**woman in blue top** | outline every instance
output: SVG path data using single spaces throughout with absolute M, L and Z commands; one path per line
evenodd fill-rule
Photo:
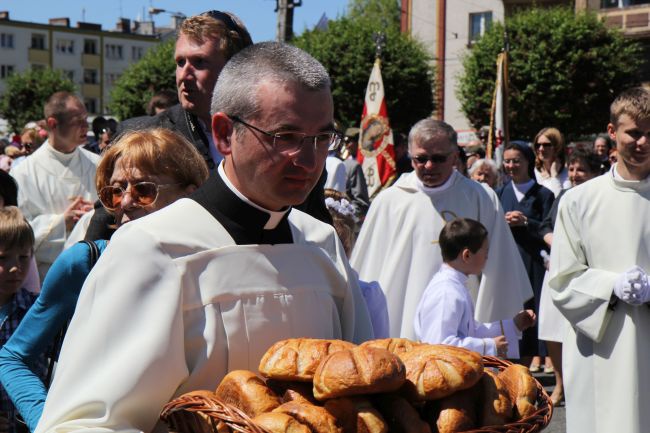
M 173 132 L 163 128 L 127 133 L 105 152 L 97 168 L 96 185 L 101 202 L 108 211 L 113 212 L 118 226 L 160 209 L 193 191 L 208 178 L 208 170 L 201 155 L 187 140 Z M 41 415 L 49 384 L 43 383 L 29 368 L 32 359 L 50 351 L 55 358 L 61 342 L 55 343 L 57 336 L 66 329 L 67 324 L 72 317 L 81 288 L 92 267 L 90 244 L 80 243 L 63 252 L 54 263 L 43 282 L 41 294 L 12 336 L 0 351 L 0 380 L 31 431 L 35 429 Z M 101 254 L 107 246 L 108 240 L 94 241 Z

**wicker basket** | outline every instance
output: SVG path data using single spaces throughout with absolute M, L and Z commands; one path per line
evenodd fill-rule
M 230 432 L 253 433 L 270 433 L 265 429 L 256 425 L 248 416 L 238 409 L 216 398 L 210 399 L 205 397 L 190 395 L 184 395 L 166 404 L 160 416 L 172 432 L 185 433 L 226 433 Z M 466 432 L 467 433 L 534 433 L 539 432 L 548 426 L 552 417 L 553 407 L 550 398 L 540 383 L 536 380 L 538 390 L 537 403 L 538 410 L 530 416 L 513 423 L 495 426 L 488 426 Z M 508 361 L 484 355 L 483 359 L 485 368 L 495 368 L 501 371 L 512 364 Z

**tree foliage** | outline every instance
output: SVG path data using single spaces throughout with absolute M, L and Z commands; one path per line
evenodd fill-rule
M 40 120 L 44 117 L 43 108 L 48 97 L 54 93 L 60 91 L 74 92 L 76 86 L 60 70 L 45 69 L 29 69 L 24 72 L 12 74 L 6 81 L 6 88 L 0 100 L 0 115 L 6 119 L 11 131 L 18 134 L 28 122 Z
M 610 103 L 622 89 L 638 84 L 642 61 L 641 48 L 637 43 L 623 37 L 618 31 L 608 29 L 593 13 L 576 13 L 567 8 L 533 9 L 519 13 L 508 19 L 505 27 L 510 41 L 509 62 L 509 115 L 510 137 L 531 139 L 542 127 L 555 126 L 570 137 L 601 131 L 607 123 Z M 488 124 L 496 74 L 496 59 L 503 46 L 504 26 L 496 22 L 489 31 L 474 45 L 464 61 L 464 73 L 461 78 L 458 92 L 464 113 L 476 128 Z
M 434 109 L 432 88 L 433 84 L 433 69 L 430 63 L 430 58 L 420 43 L 399 31 L 399 11 L 397 2 L 390 0 L 354 0 L 350 6 L 349 15 L 330 21 L 326 31 L 317 30 L 306 31 L 291 42 L 310 53 L 326 67 L 331 76 L 336 118 L 340 121 L 343 127 L 356 126 L 360 123 L 366 88 L 375 57 L 375 46 L 372 33 L 380 30 L 386 33 L 386 44 L 382 56 L 382 75 L 389 118 L 392 127 L 400 131 L 407 132 L 416 121 L 430 115 Z M 364 8 L 369 8 L 367 14 L 363 14 Z
M 171 39 L 148 51 L 137 63 L 127 68 L 118 80 L 112 90 L 110 96 L 109 108 L 112 114 L 121 119 L 125 119 L 146 114 L 146 105 L 155 92 L 163 90 L 172 90 L 176 93 L 174 52 L 175 40 Z

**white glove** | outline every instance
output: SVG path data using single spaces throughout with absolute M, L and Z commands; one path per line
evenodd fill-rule
M 614 293 L 618 298 L 631 305 L 640 305 L 650 301 L 650 285 L 648 281 L 648 276 L 642 268 L 635 266 L 621 274 L 615 283 L 614 288 Z

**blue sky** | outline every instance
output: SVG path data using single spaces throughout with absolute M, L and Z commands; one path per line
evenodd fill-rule
M 275 10 L 276 0 L 187 0 L 183 1 L 159 0 L 102 0 L 96 1 L 84 0 L 0 0 L 0 10 L 10 12 L 10 18 L 14 20 L 47 23 L 49 18 L 60 17 L 69 17 L 74 27 L 78 20 L 102 24 L 103 29 L 108 30 L 113 29 L 119 17 L 134 19 L 144 16 L 148 19 L 147 10 L 151 7 L 192 15 L 211 9 L 234 12 L 243 20 L 255 41 L 275 39 L 277 20 Z M 302 6 L 296 8 L 294 16 L 294 33 L 299 34 L 306 28 L 312 28 L 324 13 L 331 19 L 343 14 L 347 7 L 348 0 L 302 0 Z M 168 26 L 170 17 L 166 14 L 153 16 L 157 26 Z

